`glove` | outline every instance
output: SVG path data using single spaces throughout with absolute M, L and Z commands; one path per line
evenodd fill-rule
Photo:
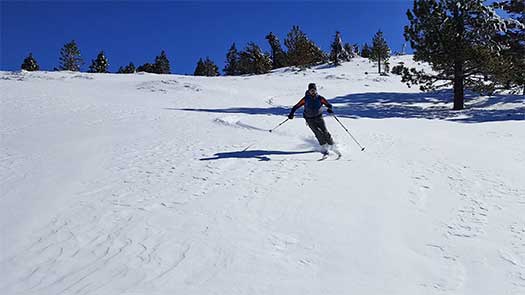
M 328 108 L 327 111 L 329 113 L 334 113 L 333 109 L 332 108 Z
M 294 118 L 294 114 L 292 113 L 291 112 L 288 116 L 288 119 L 292 120 Z

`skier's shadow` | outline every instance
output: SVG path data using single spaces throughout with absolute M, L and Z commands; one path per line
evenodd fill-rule
M 267 156 L 276 155 L 292 155 L 313 153 L 317 152 L 312 150 L 300 151 L 287 151 L 265 150 L 248 150 L 244 151 L 224 152 L 214 154 L 214 157 L 202 158 L 198 160 L 205 161 L 224 159 L 229 159 L 233 158 L 240 159 L 245 159 L 254 158 L 260 161 L 269 161 L 272 159 Z

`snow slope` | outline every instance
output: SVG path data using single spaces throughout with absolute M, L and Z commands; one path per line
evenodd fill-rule
M 469 97 L 466 111 L 451 112 L 450 90 L 427 94 L 401 84 L 399 76 L 380 77 L 371 63 L 361 58 L 337 68 L 322 66 L 304 71 L 278 70 L 266 75 L 239 77 L 202 77 L 144 74 L 119 75 L 60 72 L 0 72 L 0 245 L 0 294 L 403 294 L 525 294 L 525 110 L 523 96 Z M 309 81 L 318 83 L 319 92 L 334 103 L 336 114 L 366 149 L 363 153 L 333 118 L 326 117 L 327 126 L 344 154 L 339 161 L 333 157 L 321 162 L 315 139 L 299 115 L 269 134 L 301 97 Z M 400 61 L 411 64 L 410 56 L 394 57 L 392 65 Z

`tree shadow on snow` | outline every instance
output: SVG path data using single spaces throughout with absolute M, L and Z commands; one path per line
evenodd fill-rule
M 336 97 L 330 100 L 341 117 L 385 119 L 386 118 L 412 118 L 448 120 L 456 122 L 471 123 L 517 120 L 525 120 L 525 102 L 523 96 L 513 95 L 495 95 L 488 97 L 483 97 L 470 93 L 465 93 L 465 109 L 458 111 L 452 110 L 453 93 L 450 89 L 428 93 L 362 93 Z
M 460 111 L 452 111 L 452 105 L 453 93 L 450 89 L 426 93 L 407 93 L 385 92 L 351 94 L 328 99 L 334 106 L 335 114 L 340 117 L 355 118 L 371 118 L 375 119 L 394 118 L 408 118 L 439 119 L 465 123 L 474 123 L 516 120 L 525 120 L 525 104 L 524 97 L 519 95 L 495 95 L 488 97 L 483 97 L 470 93 L 465 93 L 465 109 Z M 255 115 L 270 115 L 285 116 L 290 112 L 291 108 L 277 107 L 264 108 L 252 107 L 240 107 L 221 109 L 193 109 L 189 108 L 181 109 L 168 108 L 171 110 L 220 113 L 235 113 Z
M 272 159 L 267 156 L 276 155 L 292 155 L 313 153 L 317 152 L 312 150 L 302 151 L 286 151 L 264 150 L 248 150 L 244 151 L 224 152 L 214 154 L 214 157 L 202 158 L 198 160 L 205 161 L 224 159 L 247 159 L 254 158 L 260 161 L 269 161 Z

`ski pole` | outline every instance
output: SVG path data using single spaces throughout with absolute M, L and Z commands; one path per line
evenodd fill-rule
M 341 122 L 337 117 L 338 116 L 333 115 L 333 116 L 337 121 L 345 130 L 357 144 L 361 149 L 361 151 L 364 151 L 365 147 L 362 147 L 359 143 L 349 131 Z
M 289 118 L 288 118 L 282 122 L 272 129 L 269 130 L 269 132 L 271 132 L 279 127 L 289 120 Z

